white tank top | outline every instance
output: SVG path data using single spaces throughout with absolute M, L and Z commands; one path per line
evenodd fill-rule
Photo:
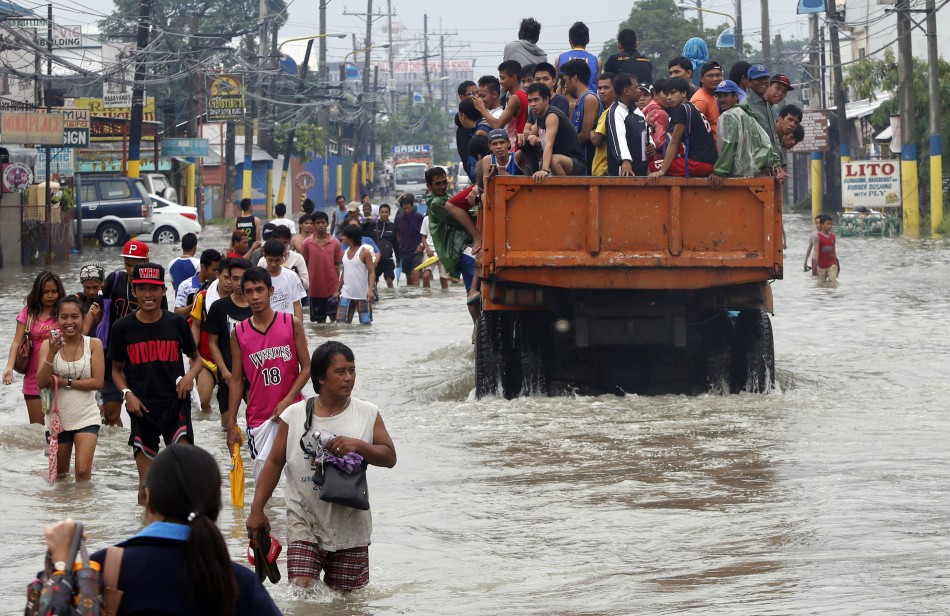
M 91 364 L 92 360 L 89 336 L 83 336 L 83 355 L 75 362 L 66 362 L 59 353 L 54 357 L 53 366 L 53 373 L 61 378 L 58 394 L 60 420 L 64 430 L 71 431 L 94 425 L 100 425 L 100 412 L 96 402 L 95 391 L 82 391 L 66 388 L 67 377 L 75 380 L 92 378 Z M 46 423 L 48 429 L 50 417 L 48 414 Z
M 348 248 L 344 253 L 342 262 L 343 268 L 343 286 L 341 292 L 341 297 L 349 299 L 362 300 L 366 300 L 369 292 L 368 273 L 368 269 L 361 259 L 362 252 L 366 246 L 361 244 L 351 259 L 348 255 Z

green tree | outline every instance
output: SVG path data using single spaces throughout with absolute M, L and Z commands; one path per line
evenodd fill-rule
M 450 140 L 454 138 L 454 126 L 451 118 L 437 101 L 426 101 L 426 103 L 400 107 L 399 112 L 377 123 L 377 140 L 382 152 L 391 152 L 394 145 L 432 144 L 434 158 L 437 164 L 458 158 L 450 155 Z
M 184 114 L 185 102 L 193 96 L 188 81 L 196 70 L 239 66 L 237 55 L 243 58 L 253 58 L 256 65 L 258 23 L 256 19 L 260 11 L 259 0 L 205 0 L 201 2 L 181 2 L 177 0 L 153 0 L 150 14 L 151 42 L 146 61 L 146 85 L 149 95 L 156 96 L 158 107 L 163 110 L 176 110 L 176 124 L 187 120 Z M 124 42 L 135 43 L 138 29 L 139 0 L 114 0 L 115 10 L 107 17 L 97 22 L 103 35 Z M 279 27 L 286 22 L 286 4 L 284 0 L 267 0 L 268 13 Z M 239 40 L 234 57 L 226 58 L 217 66 L 208 66 L 207 62 L 235 39 Z M 192 14 L 197 15 L 200 37 L 194 50 L 190 48 L 191 20 Z M 149 87 L 148 80 L 162 77 L 174 79 L 155 88 Z
M 894 97 L 882 104 L 870 117 L 870 121 L 876 132 L 889 125 L 890 116 L 900 114 L 898 71 L 893 51 L 887 48 L 883 59 L 866 58 L 848 68 L 844 86 L 852 91 L 855 99 L 876 99 L 879 92 L 894 92 Z M 913 78 L 915 93 L 916 142 L 918 146 L 918 162 L 930 160 L 930 140 L 928 82 L 928 62 L 916 57 L 913 63 Z M 938 65 L 940 101 L 950 101 L 950 63 L 940 58 Z M 919 164 L 919 191 L 921 195 L 921 210 L 926 211 L 929 204 L 929 164 Z M 941 112 L 939 131 L 944 148 L 950 141 L 950 116 Z
M 685 18 L 682 10 L 676 8 L 674 0 L 637 0 L 627 19 L 619 24 L 618 31 L 627 28 L 635 30 L 637 34 L 639 51 L 652 61 L 656 75 L 665 75 L 666 63 L 674 57 L 681 55 L 684 42 L 697 34 L 698 24 Z M 610 55 L 617 52 L 616 39 L 611 39 L 605 43 L 601 57 L 604 61 Z
M 291 150 L 292 154 L 300 157 L 304 162 L 308 162 L 323 152 L 326 138 L 325 131 L 314 122 L 296 125 L 293 146 Z M 279 124 L 276 128 L 275 137 L 276 150 L 281 154 L 285 153 L 292 122 Z
M 686 19 L 683 10 L 677 8 L 675 0 L 638 0 L 634 5 L 627 19 L 619 24 L 618 29 L 631 28 L 637 32 L 639 50 L 653 62 L 656 80 L 666 75 L 668 61 L 682 54 L 683 46 L 688 39 L 698 36 L 706 41 L 710 57 L 721 64 L 726 75 L 739 56 L 735 48 L 716 48 L 716 41 L 722 31 L 732 27 L 732 23 L 724 23 L 712 28 L 706 28 L 700 34 L 698 18 Z M 795 76 L 800 70 L 800 54 L 805 42 L 798 40 L 782 41 L 782 53 L 771 70 Z M 761 58 L 761 52 L 746 42 L 743 46 L 743 55 L 746 60 L 754 63 Z M 601 56 L 604 61 L 612 54 L 617 52 L 616 39 L 611 39 L 605 43 Z

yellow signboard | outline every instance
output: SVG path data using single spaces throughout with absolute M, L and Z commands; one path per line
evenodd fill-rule
M 127 107 L 123 108 L 104 108 L 103 98 L 73 98 L 70 106 L 77 109 L 89 109 L 92 116 L 127 119 L 131 119 L 131 108 Z M 155 102 L 155 98 L 150 96 L 146 99 L 143 111 L 143 121 L 156 121 Z
M 209 94 L 207 102 L 206 115 L 209 122 L 238 120 L 244 117 L 245 106 L 242 75 L 228 74 L 216 74 L 208 76 L 210 80 Z

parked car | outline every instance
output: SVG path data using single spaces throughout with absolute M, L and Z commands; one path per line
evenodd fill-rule
M 152 214 L 153 206 L 145 187 L 141 181 L 122 176 L 104 175 L 83 175 L 81 179 L 81 189 L 80 194 L 83 237 L 96 237 L 103 247 L 121 246 L 129 236 L 151 233 L 153 228 Z
M 178 195 L 166 176 L 160 173 L 142 173 L 139 178 L 145 186 L 148 193 L 168 200 L 173 203 L 178 201 Z
M 181 237 L 187 233 L 193 233 L 200 236 L 202 229 L 201 225 L 197 220 L 197 208 L 184 206 L 154 194 L 148 195 L 153 203 L 153 209 L 152 218 L 155 230 L 147 236 L 143 235 L 140 240 L 162 244 L 174 244 L 179 242 Z

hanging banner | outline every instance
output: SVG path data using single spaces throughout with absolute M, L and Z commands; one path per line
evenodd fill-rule
M 134 62 L 135 48 L 132 44 L 120 45 L 108 43 L 102 45 L 102 53 L 103 69 L 106 79 L 103 88 L 103 107 L 107 109 L 132 108 L 132 82 L 134 78 Z
M 892 208 L 901 206 L 901 178 L 900 161 L 896 160 L 854 160 L 841 163 L 842 193 L 842 204 L 846 210 L 858 206 L 865 206 L 872 209 Z
M 243 76 L 236 74 L 217 74 L 208 76 L 210 83 L 208 89 L 209 93 L 205 111 L 207 121 L 214 122 L 240 120 L 244 118 L 245 106 L 243 83 Z

